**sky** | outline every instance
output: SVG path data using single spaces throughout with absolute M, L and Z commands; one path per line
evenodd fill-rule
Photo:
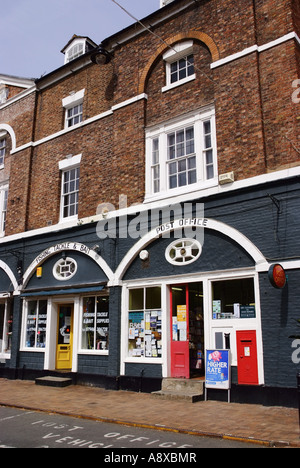
M 60 52 L 74 34 L 88 37 L 98 44 L 104 39 L 134 23 L 134 20 L 110 0 L 14 0 L 10 1 L 0 0 L 1 9 L 0 18 L 0 74 L 12 75 L 27 78 L 38 78 L 64 65 L 64 55 Z M 142 19 L 160 8 L 160 0 L 116 0 L 137 19 Z

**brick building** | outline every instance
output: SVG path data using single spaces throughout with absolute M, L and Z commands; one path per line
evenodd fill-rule
M 275 402 L 294 405 L 298 356 L 289 337 L 295 332 L 295 319 L 299 318 L 298 301 L 299 267 L 299 191 L 300 157 L 299 127 L 300 7 L 295 0 L 264 1 L 177 0 L 161 2 L 161 7 L 147 18 L 103 40 L 100 46 L 87 37 L 74 35 L 62 50 L 65 64 L 37 81 L 0 75 L 0 208 L 2 215 L 0 247 L 0 343 L 0 375 L 30 378 L 68 369 L 75 380 L 116 388 L 159 389 L 164 378 L 191 378 L 204 375 L 207 349 L 230 349 L 233 393 L 234 400 Z M 274 288 L 268 277 L 275 264 L 281 264 L 289 278 L 284 288 Z

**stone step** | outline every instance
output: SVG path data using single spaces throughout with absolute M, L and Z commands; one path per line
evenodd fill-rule
M 181 400 L 193 403 L 203 400 L 203 394 L 194 394 L 189 392 L 183 393 L 174 392 L 170 391 L 166 391 L 160 390 L 162 391 L 157 391 L 152 393 L 152 395 L 168 400 Z
M 155 396 L 160 397 L 164 399 L 175 400 L 181 400 L 188 401 L 194 403 L 203 399 L 204 395 L 204 380 L 198 379 L 176 379 L 168 378 L 162 380 L 162 390 L 151 393 Z
M 36 378 L 35 381 L 36 385 L 44 386 L 57 387 L 66 387 L 72 385 L 72 379 L 70 378 L 62 377 L 46 376 L 44 377 Z
M 173 378 L 165 378 L 162 382 L 162 390 L 167 391 L 179 391 L 177 392 L 186 391 L 195 391 L 196 393 L 200 391 L 200 393 L 203 392 L 204 380 L 200 379 L 195 379 Z

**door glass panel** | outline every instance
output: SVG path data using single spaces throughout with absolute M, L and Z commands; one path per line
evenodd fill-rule
M 58 341 L 58 345 L 69 344 L 70 344 L 71 328 L 72 307 L 70 306 L 62 306 L 60 307 L 59 316 L 59 320 Z
M 187 315 L 186 292 L 186 286 L 185 285 L 181 286 L 175 286 L 171 288 L 172 290 L 172 341 L 187 341 Z
M 203 283 L 191 283 L 189 286 L 189 339 L 190 361 L 190 371 L 192 376 L 203 375 L 205 370 L 204 365 L 204 331 L 203 308 Z

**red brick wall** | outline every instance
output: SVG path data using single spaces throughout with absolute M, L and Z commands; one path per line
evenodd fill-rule
M 30 170 L 31 150 L 30 148 L 18 153 L 11 155 L 12 143 L 11 137 L 8 134 L 7 138 L 8 146 L 6 150 L 5 165 L 0 177 L 1 181 L 9 179 L 9 186 L 6 231 L 7 235 L 25 231 L 26 227 L 27 198 L 30 180 L 29 177 Z M 32 137 L 34 118 L 35 92 L 31 94 L 7 106 L 0 110 L 0 125 L 5 124 L 11 126 L 15 134 L 17 148 L 32 141 Z
M 65 126 L 65 110 L 62 104 L 63 99 L 69 97 L 71 93 L 85 89 L 83 112 L 83 118 L 84 120 L 107 111 L 113 105 L 112 100 L 112 91 L 113 75 L 112 64 L 103 67 L 99 67 L 92 65 L 87 67 L 80 71 L 73 73 L 69 76 L 51 85 L 45 89 L 41 89 L 38 95 L 37 110 L 35 130 L 35 142 L 63 130 Z
M 255 52 L 211 70 L 210 64 L 254 45 L 262 45 L 292 31 L 299 18 L 299 5 L 293 0 L 261 0 L 225 1 L 210 0 L 194 3 L 186 10 L 152 28 L 156 35 L 145 32 L 115 47 L 112 62 L 104 66 L 91 65 L 44 88 L 48 76 L 39 83 L 34 140 L 38 141 L 64 129 L 64 111 L 61 100 L 85 87 L 83 118 L 87 119 L 109 110 L 114 106 L 142 93 L 147 93 L 148 98 L 114 111 L 111 115 L 39 145 L 32 150 L 21 151 L 13 157 L 7 233 L 18 232 L 23 229 L 34 229 L 59 222 L 61 179 L 58 162 L 70 154 L 82 154 L 80 181 L 79 219 L 95 215 L 98 204 L 108 202 L 117 207 L 121 193 L 127 195 L 129 204 L 143 202 L 145 186 L 145 127 L 163 122 L 214 102 L 216 111 L 219 174 L 234 170 L 236 181 L 299 164 L 299 112 L 291 97 L 293 91 L 292 84 L 299 74 L 299 48 L 293 40 L 260 53 Z M 165 84 L 165 66 L 161 57 L 168 46 L 193 37 L 195 46 L 196 80 L 162 94 L 161 89 Z M 16 130 L 18 146 L 31 141 L 31 128 L 33 120 L 33 102 L 28 100 L 14 109 L 7 109 L 7 123 L 11 122 Z M 187 2 L 183 0 L 169 4 L 170 12 Z M 119 41 L 117 36 L 104 42 L 107 47 Z M 164 12 L 160 9 L 152 19 L 158 19 Z M 25 202 L 29 185 L 28 203 Z
M 183 115 L 200 107 L 214 102 L 214 89 L 213 74 L 210 68 L 211 60 L 211 56 L 207 48 L 203 43 L 195 42 L 194 47 L 194 55 L 196 70 L 196 80 L 163 93 L 162 89 L 166 84 L 165 62 L 160 58 L 153 67 L 148 77 L 146 91 L 148 97 L 146 119 L 145 125 L 149 126 L 166 121 L 181 114 Z

